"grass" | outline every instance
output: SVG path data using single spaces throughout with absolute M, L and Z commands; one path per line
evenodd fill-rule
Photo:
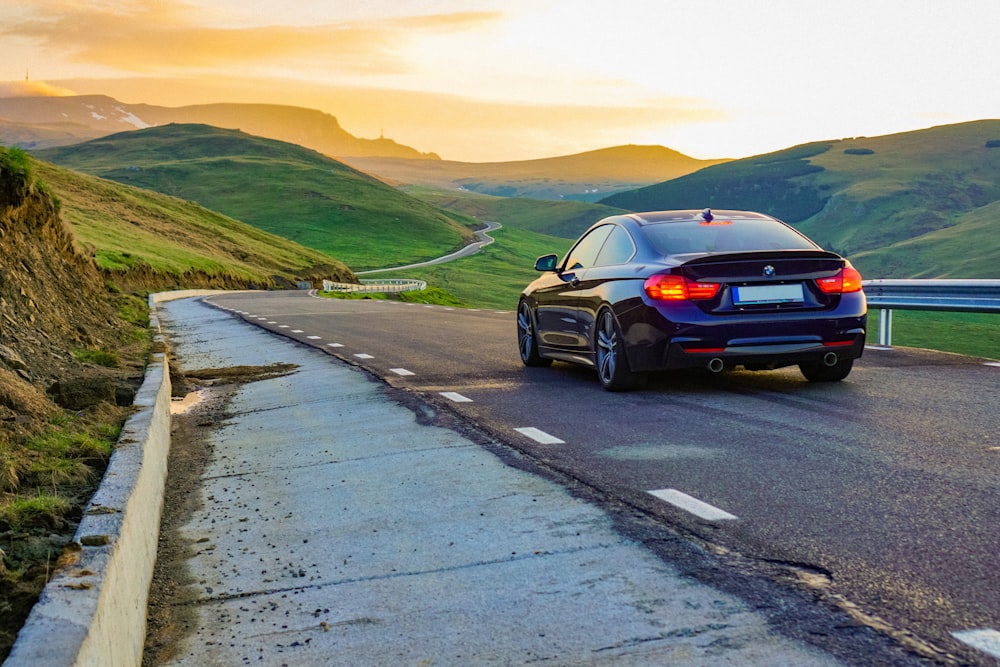
M 395 293 L 356 293 L 319 291 L 318 295 L 325 298 L 348 300 L 394 300 L 406 303 L 418 303 L 432 305 L 441 305 L 455 307 L 465 307 L 466 305 L 454 295 L 443 289 L 436 287 L 428 287 L 424 290 L 417 290 Z
M 6 503 L 0 505 L 0 526 L 6 526 L 9 531 L 20 532 L 34 527 L 55 528 L 70 508 L 69 502 L 61 496 L 39 492 L 35 495 L 16 498 Z
M 471 307 L 512 310 L 516 308 L 518 296 L 522 289 L 538 275 L 533 268 L 536 257 L 550 252 L 565 253 L 571 244 L 569 240 L 517 229 L 505 227 L 491 234 L 496 241 L 475 255 L 444 264 L 409 270 L 374 275 L 373 277 L 415 278 L 427 281 L 430 286 L 441 288 L 454 295 L 457 299 Z
M 57 521 L 65 518 L 71 507 L 70 498 L 77 493 L 80 485 L 90 483 L 102 473 L 120 433 L 119 421 L 110 423 L 65 410 L 54 414 L 44 431 L 21 442 L 12 442 L 6 439 L 0 440 L 0 530 L 24 531 L 33 528 L 51 529 Z
M 892 345 L 931 349 L 1000 361 L 1000 314 L 897 310 L 893 312 L 892 333 Z M 867 339 L 869 344 L 878 344 L 879 312 L 872 309 L 869 314 Z
M 73 355 L 76 360 L 85 363 L 90 363 L 105 367 L 112 368 L 118 367 L 120 363 L 117 355 L 113 352 L 105 350 L 89 350 L 81 349 L 73 351 Z

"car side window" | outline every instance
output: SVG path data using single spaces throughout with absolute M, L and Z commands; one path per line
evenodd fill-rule
M 595 261 L 595 266 L 607 266 L 623 264 L 629 261 L 636 251 L 636 247 L 629 233 L 624 229 L 615 225 L 610 234 L 606 240 Z
M 614 227 L 613 225 L 602 225 L 581 238 L 571 250 L 562 270 L 573 271 L 593 266 L 604 242 Z

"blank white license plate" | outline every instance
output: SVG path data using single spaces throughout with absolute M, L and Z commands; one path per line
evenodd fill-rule
M 804 301 L 803 288 L 800 282 L 795 284 L 788 284 L 734 287 L 734 304 L 739 305 L 785 303 L 800 303 Z

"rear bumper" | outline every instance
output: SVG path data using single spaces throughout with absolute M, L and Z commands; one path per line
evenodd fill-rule
M 733 345 L 720 349 L 698 348 L 690 349 L 679 343 L 669 344 L 660 369 L 672 369 L 704 367 L 714 359 L 721 359 L 725 367 L 743 366 L 765 368 L 776 368 L 803 363 L 823 363 L 832 352 L 838 360 L 855 359 L 862 356 L 865 342 L 865 333 L 858 333 L 852 339 L 829 342 L 806 342 Z
M 779 316 L 741 317 L 711 317 L 700 313 L 684 322 L 670 321 L 658 309 L 638 308 L 620 317 L 631 369 L 638 372 L 661 370 L 704 367 L 713 359 L 721 359 L 726 367 L 744 366 L 764 368 L 775 368 L 802 363 L 822 362 L 831 352 L 839 359 L 853 359 L 861 357 L 864 350 L 867 320 L 864 302 L 853 304 L 845 299 L 835 311 L 821 313 L 817 312 L 783 313 Z

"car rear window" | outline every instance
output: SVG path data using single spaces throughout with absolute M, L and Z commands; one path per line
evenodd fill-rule
M 643 233 L 656 251 L 664 255 L 691 253 L 712 253 L 788 249 L 814 250 L 819 247 L 790 227 L 775 220 L 761 219 L 717 219 L 709 222 L 695 220 L 647 224 L 642 227 Z

